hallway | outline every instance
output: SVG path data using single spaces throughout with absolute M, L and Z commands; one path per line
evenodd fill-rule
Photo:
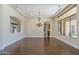
M 79 54 L 79 50 L 78 50 L 63 42 L 58 40 L 55 38 L 48 39 L 38 38 L 25 38 L 17 42 L 12 44 L 5 48 L 6 49 L 2 52 L 8 52 L 8 56 L 9 54 L 12 55 L 78 55 Z M 4 53 L 4 55 L 5 55 L 5 54 Z M 6 55 L 7 55 L 7 54 L 6 53 Z

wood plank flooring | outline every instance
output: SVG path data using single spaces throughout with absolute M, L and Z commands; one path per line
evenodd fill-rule
M 79 54 L 79 50 L 74 48 L 67 44 L 63 42 L 58 40 L 55 38 L 45 39 L 47 38 L 25 38 L 15 43 L 10 45 L 11 46 L 6 47 L 4 51 L 3 52 L 7 52 L 8 54 L 9 55 L 78 55 Z M 3 54 L 6 55 L 8 55 L 5 53 Z

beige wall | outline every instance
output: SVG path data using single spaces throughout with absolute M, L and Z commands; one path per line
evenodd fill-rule
M 29 37 L 43 37 L 44 35 L 44 23 L 45 21 L 49 21 L 51 25 L 50 24 L 51 28 L 51 37 L 52 35 L 52 26 L 51 19 L 49 18 L 44 18 L 42 17 L 41 19 L 42 27 L 38 27 L 37 28 L 36 23 L 38 23 L 38 19 L 34 18 L 29 18 L 27 21 L 26 27 L 27 25 L 26 30 L 27 28 L 26 36 Z

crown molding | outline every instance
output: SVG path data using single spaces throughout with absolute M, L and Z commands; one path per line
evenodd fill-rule
M 9 6 L 15 10 L 16 11 L 22 16 L 26 19 L 28 18 L 24 15 L 24 14 L 20 9 L 15 6 L 17 5 L 8 4 L 8 6 Z
M 61 16 L 65 13 L 77 5 L 75 4 L 69 4 L 61 10 L 57 11 L 57 12 L 52 18 L 52 19 L 57 18 Z

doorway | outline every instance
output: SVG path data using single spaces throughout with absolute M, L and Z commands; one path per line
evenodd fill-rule
M 46 39 L 50 39 L 50 24 L 47 20 L 45 23 L 44 21 L 44 38 Z

